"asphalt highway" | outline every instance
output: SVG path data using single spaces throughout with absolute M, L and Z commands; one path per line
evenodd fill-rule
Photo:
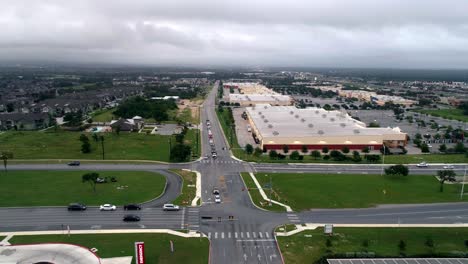
M 94 206 L 83 212 L 70 212 L 63 207 L 0 208 L 0 231 L 57 230 L 97 229 L 135 229 L 154 228 L 187 229 L 201 232 L 208 236 L 211 242 L 210 255 L 211 263 L 282 263 L 273 232 L 276 226 L 287 223 L 376 224 L 448 224 L 468 222 L 468 203 L 435 204 L 421 205 L 389 205 L 363 209 L 312 210 L 303 212 L 279 213 L 264 211 L 254 206 L 239 174 L 241 172 L 280 172 L 303 173 L 307 172 L 328 173 L 379 174 L 382 170 L 381 165 L 329 164 L 262 164 L 243 162 L 231 157 L 227 142 L 215 113 L 217 89 L 217 82 L 205 101 L 201 111 L 203 125 L 201 129 L 203 158 L 196 162 L 180 164 L 83 164 L 77 168 L 61 164 L 17 164 L 8 166 L 10 170 L 129 170 L 154 171 L 165 175 L 167 183 L 165 193 L 159 198 L 143 203 L 143 210 L 130 212 L 141 216 L 141 222 L 126 223 L 121 220 L 126 212 L 121 208 L 113 212 L 101 212 Z M 179 195 L 182 183 L 180 177 L 166 170 L 172 168 L 182 168 L 200 171 L 202 178 L 202 207 L 186 207 L 177 212 L 166 212 L 161 209 L 162 204 L 172 201 Z M 432 165 L 426 169 L 410 165 L 411 174 L 420 174 L 433 175 L 444 165 Z M 217 153 L 217 159 L 211 157 L 212 146 L 208 143 L 208 128 L 205 120 L 210 120 L 214 146 Z M 215 203 L 212 192 L 214 188 L 220 189 L 222 203 Z M 464 173 L 465 165 L 454 165 L 458 175 Z

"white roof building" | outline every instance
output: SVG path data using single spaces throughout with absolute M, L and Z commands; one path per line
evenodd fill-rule
M 363 123 L 350 117 L 348 114 L 338 111 L 327 111 L 321 108 L 313 108 L 299 109 L 293 106 L 273 106 L 266 104 L 258 104 L 254 107 L 247 107 L 246 111 L 254 133 L 261 140 L 262 146 L 268 149 L 281 149 L 283 145 L 289 145 L 291 149 L 300 149 L 303 145 L 307 145 L 309 149 L 320 149 L 325 146 L 331 149 L 340 149 L 346 145 L 351 149 L 361 149 L 365 146 L 375 148 L 382 146 L 384 142 L 388 146 L 406 145 L 406 134 L 401 132 L 399 128 L 369 128 Z

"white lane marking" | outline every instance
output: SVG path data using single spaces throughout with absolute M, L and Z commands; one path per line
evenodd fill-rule
M 276 240 L 272 239 L 239 239 L 235 241 L 239 242 L 273 242 Z

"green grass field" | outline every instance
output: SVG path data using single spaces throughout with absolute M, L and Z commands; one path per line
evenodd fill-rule
M 248 173 L 241 173 L 241 175 L 247 187 L 252 200 L 254 204 L 261 208 L 268 210 L 275 211 L 285 211 L 287 210 L 283 207 L 275 204 L 269 205 L 269 202 L 265 201 L 262 197 L 254 182 Z M 267 192 L 267 196 L 269 195 Z
M 110 203 L 118 205 L 122 205 L 128 203 L 140 203 L 158 197 L 163 191 L 166 182 L 165 177 L 159 174 L 151 172 L 119 171 L 98 171 L 100 177 L 113 176 L 117 178 L 118 182 L 114 183 L 104 183 L 96 185 L 96 192 L 94 193 L 91 184 L 87 183 L 82 183 L 81 176 L 87 171 L 10 171 L 6 172 L 0 172 L 0 206 L 59 206 L 66 205 L 72 202 L 80 202 L 90 205 L 99 205 L 105 203 Z M 121 189 L 120 186 L 129 186 Z
M 10 151 L 14 154 L 14 159 L 89 159 L 102 160 L 102 155 L 100 143 L 93 140 L 91 134 L 87 133 L 91 143 L 91 153 L 81 153 L 80 132 L 39 132 L 35 131 L 25 132 L 13 132 L 0 133 L 0 145 L 2 151 Z M 105 158 L 109 160 L 142 160 L 169 161 L 169 136 L 157 135 L 150 135 L 134 133 L 125 133 L 121 132 L 119 135 L 112 133 L 105 133 Z M 194 142 L 197 134 L 195 130 L 189 130 L 186 138 L 188 143 Z M 175 142 L 175 136 L 172 141 Z
M 425 110 L 427 109 L 416 110 L 416 111 L 421 113 L 443 118 L 448 119 L 457 120 L 465 122 L 468 122 L 468 115 L 463 115 L 463 110 L 456 108 L 452 108 L 454 109 L 443 109 Z
M 286 237 L 278 237 L 278 242 L 286 264 L 301 263 L 315 263 L 323 257 L 338 258 L 336 257 L 347 258 L 352 257 L 353 253 L 365 252 L 374 253 L 376 257 L 400 257 L 400 253 L 404 253 L 408 257 L 416 256 L 419 257 L 424 256 L 429 257 L 433 254 L 437 254 L 440 257 L 461 257 L 456 252 L 467 254 L 468 250 L 464 243 L 468 236 L 468 228 L 339 228 L 335 227 L 333 236 L 327 236 L 323 234 L 323 228 L 312 230 L 304 231 L 292 236 Z M 432 249 L 425 244 L 429 237 L 435 243 Z M 402 239 L 406 244 L 406 249 L 400 252 L 399 243 Z M 327 247 L 327 239 L 331 241 L 331 246 Z M 368 246 L 365 246 L 366 239 Z M 349 253 L 349 257 L 344 256 Z
M 382 204 L 424 203 L 447 202 L 456 202 L 461 201 L 459 196 L 461 185 L 446 184 L 442 193 L 439 190 L 439 182 L 432 176 L 419 176 L 412 175 L 404 177 L 395 177 L 375 175 L 329 174 L 316 174 L 272 173 L 272 178 L 274 194 L 273 199 L 291 206 L 293 210 L 304 210 L 314 208 L 350 208 L 369 207 Z M 264 186 L 269 183 L 269 174 L 261 173 L 257 173 L 256 176 L 261 185 Z M 468 200 L 466 195 L 464 201 Z
M 182 191 L 178 198 L 172 202 L 175 203 L 173 204 L 188 206 L 186 205 L 191 205 L 192 200 L 195 198 L 196 194 L 196 173 L 179 169 L 171 169 L 169 170 L 181 176 L 183 180 L 183 184 Z
M 113 120 L 118 118 L 111 113 L 117 109 L 113 108 L 111 109 L 105 109 L 96 111 L 92 114 L 92 118 L 94 122 L 109 122 Z
M 98 248 L 97 255 L 102 258 L 130 256 L 134 256 L 135 252 L 134 246 L 134 242 L 139 241 L 145 242 L 145 263 L 152 264 L 163 264 L 182 263 L 189 264 L 208 263 L 209 247 L 209 241 L 205 238 L 184 238 L 167 234 L 141 234 L 136 233 L 132 234 L 105 234 L 93 235 L 95 234 L 71 235 L 70 237 L 63 235 L 14 236 L 9 243 L 16 244 L 41 243 L 52 242 L 70 243 L 84 246 L 88 248 Z M 174 247 L 173 254 L 170 249 L 170 241 L 173 241 Z

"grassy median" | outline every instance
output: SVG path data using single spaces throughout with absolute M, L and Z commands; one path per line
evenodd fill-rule
M 98 171 L 100 177 L 116 177 L 117 182 L 112 182 L 96 184 L 96 192 L 94 192 L 91 183 L 82 183 L 82 176 L 87 171 L 9 171 L 6 173 L 2 171 L 0 174 L 0 206 L 4 207 L 9 206 L 59 206 L 66 205 L 72 202 L 80 202 L 90 205 L 97 205 L 105 203 L 110 203 L 118 205 L 122 205 L 128 203 L 140 203 L 158 197 L 163 191 L 166 182 L 165 177 L 159 174 L 151 172 L 133 171 Z
M 455 184 L 445 184 L 443 193 L 439 191 L 439 181 L 433 176 L 410 175 L 405 177 L 403 176 L 389 176 L 354 174 L 318 174 L 306 173 L 302 174 L 292 173 L 257 173 L 256 177 L 262 186 L 267 186 L 269 183 L 269 177 L 271 174 L 274 194 L 273 199 L 291 206 L 293 210 L 304 210 L 314 208 L 350 208 L 369 207 L 381 204 L 398 204 L 421 203 L 452 202 L 467 201 L 467 196 L 462 200 L 460 200 L 460 191 L 461 185 Z
M 194 172 L 184 170 L 180 169 L 171 169 L 169 170 L 181 176 L 183 180 L 182 189 L 182 191 L 179 197 L 173 201 L 173 203 L 179 205 L 190 206 L 193 199 L 195 198 L 196 194 L 196 173 Z
M 328 258 L 337 258 L 390 257 L 464 257 L 464 254 L 468 254 L 468 250 L 466 242 L 468 237 L 468 228 L 335 228 L 333 236 L 323 235 L 323 228 L 312 230 L 304 231 L 289 237 L 278 237 L 278 242 L 286 264 L 301 263 L 326 263 L 319 261 Z
M 261 208 L 266 209 L 264 210 L 278 211 L 283 212 L 281 211 L 286 211 L 285 207 L 281 206 L 275 204 L 269 205 L 269 202 L 264 200 L 254 182 L 249 174 L 250 173 L 241 173 L 241 175 L 248 189 L 251 198 L 254 204 Z M 267 196 L 269 195 L 269 191 L 266 191 Z
M 99 257 L 104 258 L 130 256 L 134 256 L 135 252 L 134 246 L 134 242 L 139 241 L 145 242 L 145 259 L 147 264 L 178 263 L 183 263 L 187 264 L 196 263 L 208 263 L 209 241 L 205 238 L 184 238 L 167 234 L 135 234 L 101 234 L 97 235 L 93 234 L 73 235 L 69 237 L 65 235 L 50 235 L 28 236 L 14 236 L 9 242 L 13 244 L 23 244 L 53 242 L 70 243 L 92 248 L 98 249 L 97 253 Z M 174 253 L 170 249 L 170 241 L 172 241 L 174 246 Z

